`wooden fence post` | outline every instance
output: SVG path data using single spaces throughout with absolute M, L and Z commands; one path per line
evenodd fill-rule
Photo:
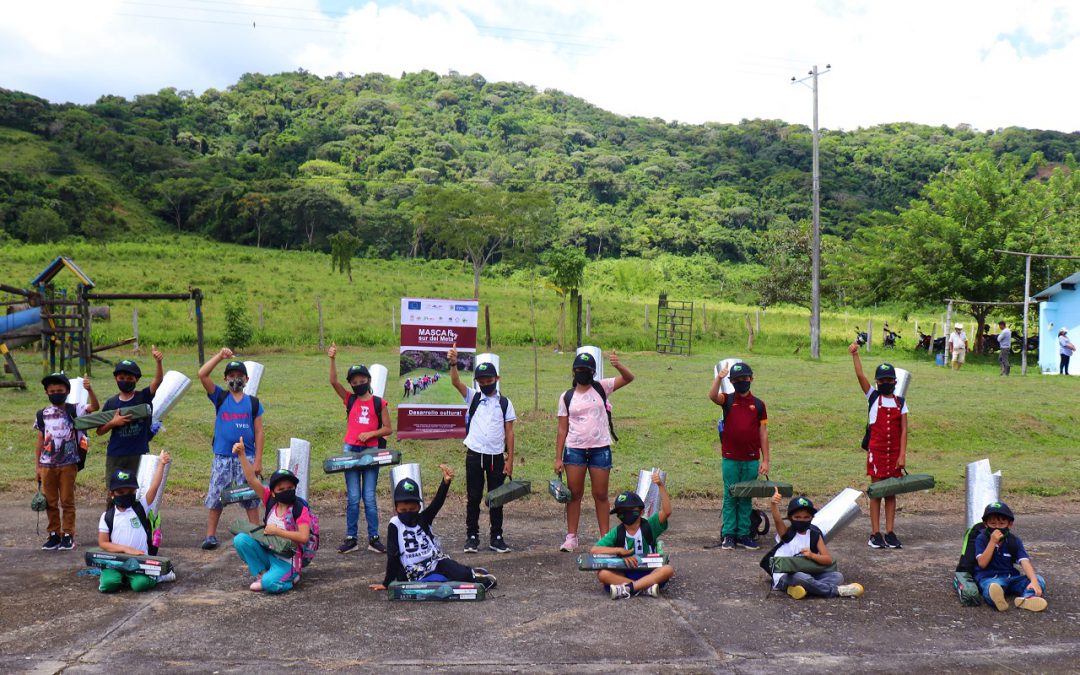
M 591 301 L 587 301 L 586 306 L 585 334 L 588 338 L 590 336 L 591 326 Z
M 490 352 L 492 348 L 491 329 L 489 309 L 489 305 L 485 304 L 484 308 L 486 336 L 486 349 Z
M 138 313 L 137 308 L 133 308 L 132 312 L 133 330 L 134 343 L 133 346 L 133 353 L 137 355 L 140 353 L 139 340 L 138 317 Z
M 318 295 L 316 298 L 316 302 L 318 314 L 319 330 L 319 350 L 325 350 L 324 330 L 323 313 L 321 299 Z

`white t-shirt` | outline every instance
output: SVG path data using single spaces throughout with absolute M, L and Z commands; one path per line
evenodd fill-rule
M 803 533 L 796 533 L 790 542 L 780 545 L 773 555 L 776 557 L 792 557 L 800 555 L 803 550 L 810 547 L 810 531 Z M 783 579 L 785 573 L 774 572 L 773 577 L 774 587 Z M 778 534 L 775 541 L 780 542 L 780 538 Z
M 277 516 L 278 505 L 276 505 L 272 508 L 271 508 L 266 520 L 266 525 L 273 525 L 283 530 L 287 529 L 284 516 Z M 284 505 L 286 508 L 285 514 L 291 510 L 291 506 Z
M 644 552 L 642 530 L 640 528 L 636 534 L 626 533 L 626 540 L 629 542 L 633 541 L 633 547 L 634 555 L 639 558 L 644 555 Z
M 898 403 L 895 395 L 884 396 L 878 395 L 873 406 L 869 407 L 868 414 L 868 424 L 872 425 L 876 422 L 879 408 L 896 408 Z M 872 387 L 865 393 L 868 401 L 876 390 Z M 901 414 L 908 414 L 909 410 L 905 399 L 903 408 L 900 410 Z
M 148 545 L 146 532 L 133 509 L 122 509 L 116 506 L 113 523 L 113 528 L 110 538 L 111 543 L 120 545 L 138 550 L 145 554 L 148 550 Z M 109 533 L 104 511 L 99 520 L 98 532 Z M 138 500 L 145 512 L 150 511 L 149 506 L 143 497 Z
M 469 424 L 469 434 L 464 440 L 464 445 L 469 449 L 482 454 L 493 455 L 502 455 L 505 448 L 505 431 L 503 415 L 501 409 L 499 392 L 492 396 L 486 396 L 482 394 L 476 410 Z M 507 408 L 505 421 L 516 421 L 516 413 L 511 401 L 507 397 Z M 464 399 L 466 405 L 471 405 L 474 395 L 479 391 L 469 389 Z
M 966 349 L 965 344 L 967 339 L 963 332 L 958 333 L 954 332 L 950 333 L 949 339 L 949 343 L 954 351 Z

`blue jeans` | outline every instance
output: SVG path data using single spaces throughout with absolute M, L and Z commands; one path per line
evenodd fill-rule
M 980 590 L 986 603 L 992 605 L 994 604 L 988 593 L 989 586 L 994 583 L 1000 584 L 1006 595 L 1012 595 L 1024 597 L 1031 596 L 1035 593 L 1027 588 L 1030 582 L 1026 575 L 1022 573 L 1014 572 L 1014 574 L 985 577 L 977 581 Z M 1046 587 L 1044 578 L 1040 575 L 1035 575 L 1044 594 Z
M 369 539 L 379 536 L 379 529 L 376 490 L 379 472 L 378 466 L 362 470 L 357 469 L 344 471 L 347 493 L 347 507 L 346 511 L 347 537 L 356 538 L 358 531 L 359 505 L 362 493 L 368 535 Z M 360 452 L 370 449 L 345 443 L 344 452 Z
M 815 574 L 800 572 L 785 574 L 782 579 L 774 584 L 775 590 L 786 590 L 789 586 L 800 585 L 806 590 L 808 595 L 827 598 L 838 597 L 838 586 L 843 585 L 843 577 L 840 572 L 834 571 Z
M 260 577 L 264 592 L 275 594 L 285 592 L 293 588 L 296 577 L 291 562 L 272 553 L 256 541 L 246 533 L 240 533 L 234 537 L 233 544 L 238 554 L 247 565 L 252 576 Z

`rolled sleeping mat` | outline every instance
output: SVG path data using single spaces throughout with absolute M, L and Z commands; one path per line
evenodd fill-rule
M 592 571 L 604 569 L 616 570 L 637 569 L 657 569 L 670 562 L 667 554 L 663 553 L 652 554 L 639 557 L 637 568 L 632 568 L 627 565 L 626 558 L 620 556 L 605 554 L 594 554 L 588 553 L 577 556 L 578 571 Z
M 310 470 L 310 443 L 304 439 L 290 438 L 290 448 L 278 449 L 278 470 L 287 469 L 296 475 L 299 482 L 296 491 L 297 496 L 305 500 L 309 499 L 308 494 Z
M 796 556 L 775 556 L 770 559 L 770 568 L 773 573 L 793 573 L 802 572 L 810 574 L 819 574 L 829 572 L 837 571 L 837 564 L 834 562 L 829 565 L 822 565 L 811 560 L 801 555 Z
M 96 428 L 110 421 L 116 415 L 116 409 L 102 410 L 77 417 L 74 422 L 74 427 L 78 430 L 84 431 L 92 428 Z M 130 415 L 133 420 L 145 419 L 152 416 L 151 406 L 147 404 L 141 404 L 137 405 L 118 408 L 121 415 Z
M 246 483 L 238 485 L 233 485 L 220 491 L 220 500 L 223 505 L 227 505 L 252 500 L 261 500 L 262 495 L 258 494 L 254 489 Z
M 983 459 L 966 465 L 966 527 L 969 528 L 982 521 L 982 516 L 986 505 L 1000 500 L 1001 484 L 1001 470 L 991 473 L 991 467 L 989 459 Z
M 82 377 L 70 378 L 70 390 L 66 402 L 67 403 L 76 405 L 80 404 L 85 405 L 89 405 L 89 394 L 84 386 L 84 381 Z
M 406 478 L 410 478 L 415 481 L 420 490 L 421 510 L 424 504 L 423 497 L 423 487 L 421 477 L 420 465 L 416 463 L 409 463 L 395 466 L 391 469 L 391 481 L 390 490 L 392 495 L 394 490 L 400 481 Z
M 159 422 L 175 405 L 191 385 L 191 379 L 179 372 L 171 370 L 165 373 L 161 384 L 156 391 L 153 400 L 152 422 Z
M 961 604 L 965 606 L 980 606 L 983 604 L 982 599 L 982 595 L 976 582 L 972 574 L 968 572 L 954 572 L 953 586 L 959 597 Z
M 596 364 L 596 371 L 594 375 L 594 379 L 597 380 L 603 379 L 603 371 L 604 367 L 602 350 L 595 346 L 587 345 L 581 347 L 576 350 L 575 355 L 583 353 L 588 353 L 594 360 Z
M 737 498 L 771 498 L 778 489 L 782 497 L 793 497 L 793 486 L 785 482 L 768 480 L 767 475 L 764 480 L 758 479 L 734 483 L 727 489 L 730 495 Z
M 143 454 L 140 459 L 137 475 L 138 488 L 136 493 L 138 499 L 142 499 L 147 492 L 160 461 L 160 456 L 151 454 Z M 168 478 L 172 463 L 164 465 L 162 480 L 154 500 L 149 506 L 152 512 L 159 513 L 165 491 Z
M 288 559 L 292 558 L 296 552 L 296 543 L 284 537 L 275 535 L 269 535 L 264 532 L 265 527 L 262 523 L 254 524 L 244 518 L 240 518 L 233 521 L 229 529 L 234 536 L 243 533 L 247 534 L 260 544 L 278 556 Z
M 660 496 L 658 486 L 652 482 L 652 474 L 659 469 L 655 467 L 648 470 L 643 469 L 639 471 L 635 492 L 642 500 L 645 506 L 642 516 L 647 518 L 657 513 L 660 509 Z M 661 481 L 666 482 L 666 471 L 660 471 Z
M 370 378 L 370 384 L 373 395 L 377 396 L 381 398 L 385 398 L 385 391 L 388 379 L 388 370 L 384 365 L 378 364 L 373 364 L 369 366 Z
M 401 452 L 388 449 L 372 448 L 361 452 L 350 452 L 342 455 L 329 458 L 324 461 L 323 468 L 325 473 L 336 473 L 356 469 L 361 469 L 401 464 Z
M 736 363 L 742 362 L 742 359 L 736 358 L 729 358 L 720 360 L 714 367 L 714 379 L 722 369 L 729 369 Z M 734 388 L 730 381 L 729 377 L 725 376 L 721 382 L 721 393 L 728 394 L 734 394 Z
M 501 486 L 488 492 L 485 499 L 486 503 L 489 508 L 498 508 L 509 502 L 523 497 L 531 493 L 531 481 L 524 481 L 511 480 L 506 482 Z
M 845 488 L 816 513 L 812 520 L 812 524 L 818 527 L 822 532 L 826 543 L 862 514 L 858 502 L 863 493 L 859 490 L 852 488 Z
M 895 395 L 906 399 L 907 393 L 911 380 L 912 376 L 910 372 L 901 368 L 895 368 L 896 376 L 896 383 L 894 391 Z
M 932 489 L 935 485 L 935 480 L 933 476 L 926 474 L 905 474 L 900 477 L 891 478 L 871 483 L 866 492 L 869 497 L 874 499 L 923 490 Z
M 549 480 L 548 485 L 548 493 L 554 498 L 557 503 L 566 504 L 571 501 L 572 495 L 568 487 L 563 483 L 561 474 L 556 478 Z
M 483 353 L 476 356 L 474 360 L 474 369 L 482 363 L 492 363 L 501 377 L 501 362 L 500 358 L 497 354 L 489 353 Z M 497 381 L 496 390 L 501 393 L 501 386 Z M 473 388 L 477 391 L 479 391 L 479 386 L 476 384 Z M 475 376 L 474 378 L 474 385 L 475 383 Z
M 395 582 L 390 584 L 387 590 L 389 600 L 436 601 L 474 601 L 485 600 L 486 590 L 482 584 L 471 582 L 447 581 L 411 582 Z
M 244 393 L 250 396 L 257 396 L 258 391 L 265 368 L 262 364 L 252 361 L 245 361 L 244 364 L 248 373 L 248 382 L 244 389 Z
M 84 559 L 87 566 L 103 569 L 113 569 L 130 572 L 138 572 L 153 577 L 163 576 L 174 569 L 169 558 L 157 556 L 132 555 L 120 553 L 111 553 L 95 547 L 87 550 Z

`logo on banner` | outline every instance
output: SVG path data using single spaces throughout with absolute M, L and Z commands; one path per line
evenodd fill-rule
M 421 310 L 421 301 L 408 301 L 408 310 Z

